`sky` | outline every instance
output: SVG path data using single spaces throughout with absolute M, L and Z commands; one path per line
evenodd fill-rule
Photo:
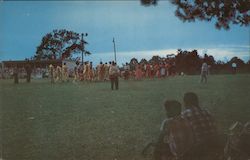
M 21 60 L 34 56 L 37 47 L 40 43 L 43 36 L 55 29 L 65 29 L 74 31 L 80 33 L 89 33 L 85 40 L 89 43 L 85 48 L 93 54 L 84 58 L 86 60 L 93 61 L 95 65 L 101 61 L 109 61 L 114 59 L 113 44 L 113 37 L 115 38 L 118 64 L 124 63 L 134 57 L 138 59 L 144 58 L 149 59 L 154 55 L 158 55 L 164 57 L 168 54 L 176 54 L 178 48 L 189 50 L 197 49 L 201 56 L 205 53 L 214 56 L 216 60 L 229 61 L 232 57 L 237 56 L 245 61 L 250 60 L 249 33 L 249 27 L 243 27 L 236 25 L 231 25 L 231 29 L 227 31 L 215 29 L 214 22 L 205 22 L 197 21 L 193 23 L 183 22 L 174 15 L 176 7 L 168 1 L 159 1 L 157 6 L 146 7 L 141 5 L 139 0 L 133 1 L 37 1 L 0 1 L 0 61 L 9 60 Z

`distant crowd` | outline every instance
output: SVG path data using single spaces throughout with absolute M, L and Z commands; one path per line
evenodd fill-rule
M 51 78 L 51 82 L 64 82 L 69 81 L 69 77 L 74 77 L 73 82 L 80 81 L 87 81 L 91 82 L 100 81 L 106 81 L 110 80 L 110 77 L 112 74 L 110 69 L 112 68 L 113 64 L 119 69 L 118 73 L 116 73 L 118 76 L 126 80 L 132 79 L 139 80 L 143 79 L 144 78 L 151 78 L 149 79 L 158 78 L 164 78 L 168 76 L 172 76 L 176 75 L 175 64 L 176 63 L 170 63 L 166 61 L 162 61 L 158 63 L 139 63 L 135 62 L 131 63 L 132 64 L 127 63 L 120 67 L 114 62 L 109 61 L 105 63 L 101 62 L 95 67 L 94 67 L 92 62 L 84 62 L 84 64 L 79 64 L 78 62 L 74 69 L 73 74 L 70 75 L 66 63 L 61 66 L 53 66 L 52 63 L 49 67 L 49 77 Z

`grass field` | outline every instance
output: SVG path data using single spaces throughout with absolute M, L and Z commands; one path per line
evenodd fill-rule
M 48 80 L 33 80 L 31 84 L 23 82 L 15 86 L 12 80 L 1 80 L 0 102 L 1 108 L 0 112 L 1 132 L 0 136 L 1 146 L 1 157 L 5 160 L 116 160 L 140 160 L 145 159 L 140 154 L 145 145 L 149 142 L 153 140 L 158 136 L 160 124 L 165 117 L 163 106 L 164 99 L 176 99 L 181 102 L 185 92 L 190 91 L 196 92 L 200 99 L 201 106 L 207 108 L 215 115 L 219 128 L 221 132 L 226 132 L 231 123 L 235 121 L 245 122 L 250 119 L 250 75 L 245 74 L 243 75 L 218 75 L 210 76 L 208 84 L 199 84 L 199 76 L 172 77 L 168 79 L 160 80 L 128 81 L 120 81 L 120 91 L 110 91 L 110 83 L 81 83 L 77 84 L 69 83 L 51 85 Z

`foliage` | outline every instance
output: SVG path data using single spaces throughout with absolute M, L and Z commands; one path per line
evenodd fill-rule
M 233 57 L 232 59 L 227 62 L 220 61 L 220 60 L 216 61 L 212 55 L 209 55 L 205 53 L 203 57 L 199 55 L 197 50 L 188 51 L 186 50 L 179 49 L 178 48 L 176 56 L 175 54 L 167 54 L 166 57 L 161 57 L 157 55 L 152 56 L 148 61 L 145 59 L 141 59 L 140 61 L 133 57 L 130 61 L 130 65 L 134 70 L 134 64 L 137 64 L 139 61 L 141 64 L 145 64 L 149 63 L 154 64 L 164 62 L 166 62 L 165 60 L 167 60 L 167 64 L 168 63 L 176 66 L 176 69 L 178 73 L 183 72 L 186 74 L 199 74 L 200 72 L 201 66 L 203 62 L 205 62 L 209 65 L 211 69 L 210 68 L 211 73 L 231 73 L 232 69 L 231 67 L 232 63 L 236 63 L 237 65 L 237 70 L 241 72 L 250 72 L 250 59 L 246 64 L 244 61 L 237 57 Z
M 87 44 L 87 42 L 81 39 L 81 35 L 80 34 L 73 31 L 70 31 L 63 29 L 59 30 L 54 30 L 50 33 L 46 34 L 42 39 L 41 44 L 37 47 L 36 54 L 34 57 L 36 59 L 62 59 L 71 57 L 73 53 L 76 53 L 85 52 L 85 54 L 90 54 L 90 52 L 86 51 L 85 50 L 85 44 Z
M 175 12 L 175 15 L 181 19 L 183 21 L 193 22 L 196 20 L 207 21 L 211 21 L 212 19 L 216 19 L 216 21 L 215 25 L 217 29 L 221 29 L 222 28 L 226 29 L 226 30 L 230 28 L 230 24 L 236 24 L 242 26 L 248 26 L 250 22 L 250 4 L 249 0 L 171 0 L 172 4 L 173 4 L 178 7 L 177 8 Z M 142 4 L 147 6 L 152 5 L 156 5 L 158 0 L 141 0 Z

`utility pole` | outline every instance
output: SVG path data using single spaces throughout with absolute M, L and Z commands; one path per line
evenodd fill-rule
M 83 54 L 84 50 L 83 52 L 84 48 L 84 43 L 83 38 L 84 34 L 82 32 L 81 36 L 82 40 L 81 38 L 82 48 L 82 65 L 83 63 Z
M 114 49 L 114 53 L 115 63 L 116 61 L 116 52 L 115 39 L 113 38 Z
M 84 48 L 84 44 L 85 42 L 83 38 L 84 36 L 88 36 L 88 33 L 84 33 L 86 34 L 82 33 L 81 36 L 81 41 L 82 45 L 81 43 L 82 47 L 82 65 L 83 63 L 83 55 L 85 51 Z

